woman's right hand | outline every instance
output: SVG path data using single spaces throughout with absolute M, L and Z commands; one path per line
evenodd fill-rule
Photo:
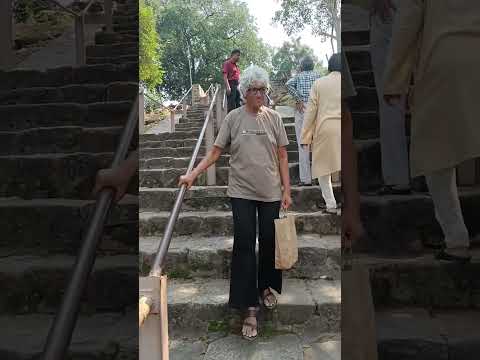
M 180 177 L 179 182 L 179 186 L 186 185 L 188 190 L 189 189 L 190 189 L 196 179 L 196 177 L 193 172 L 189 172 L 191 173 L 181 176 Z

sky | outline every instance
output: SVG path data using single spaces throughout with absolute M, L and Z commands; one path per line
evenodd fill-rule
M 241 0 L 249 6 L 250 14 L 256 18 L 256 23 L 259 30 L 259 36 L 268 44 L 275 47 L 281 47 L 284 42 L 289 41 L 289 37 L 285 32 L 280 24 L 272 24 L 272 19 L 276 10 L 280 9 L 280 1 L 272 0 Z M 301 33 L 293 35 L 292 37 L 301 36 L 301 43 L 309 46 L 314 49 L 315 55 L 326 64 L 326 55 L 329 56 L 332 54 L 331 46 L 329 41 L 322 43 L 320 37 L 314 37 L 311 33 L 310 29 L 306 29 Z

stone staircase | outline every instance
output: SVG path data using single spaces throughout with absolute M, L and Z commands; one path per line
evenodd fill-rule
M 229 155 L 225 154 L 219 161 L 217 168 L 217 186 L 206 186 L 206 177 L 200 178 L 196 186 L 187 192 L 167 257 L 165 269 L 169 277 L 168 296 L 171 358 L 177 359 L 318 359 L 317 354 L 325 354 L 339 360 L 340 282 L 340 217 L 323 215 L 318 209 L 324 202 L 318 187 L 293 187 L 293 212 L 297 217 L 296 225 L 299 236 L 299 261 L 294 270 L 284 272 L 284 293 L 280 296 L 278 309 L 272 313 L 262 311 L 260 319 L 260 340 L 250 343 L 239 337 L 241 322 L 239 314 L 230 311 L 227 306 L 228 299 L 230 262 L 233 242 L 233 222 L 229 200 L 226 195 Z M 186 116 L 181 119 L 175 133 L 147 134 L 140 136 L 140 273 L 147 276 L 178 191 L 178 177 L 185 172 L 204 119 L 205 108 L 189 109 Z M 298 179 L 298 157 L 292 118 L 283 118 L 291 144 L 289 148 L 290 171 L 294 184 Z M 199 156 L 205 156 L 204 147 Z
M 344 31 L 342 38 L 358 95 L 351 103 L 354 126 L 354 136 L 359 152 L 359 170 L 363 221 L 369 237 L 359 244 L 360 261 L 371 267 L 371 282 L 377 317 L 378 349 L 381 360 L 406 359 L 445 359 L 472 360 L 478 358 L 480 339 L 478 330 L 472 330 L 479 319 L 480 285 L 478 278 L 480 267 L 480 251 L 474 248 L 472 263 L 464 266 L 439 262 L 434 259 L 433 250 L 441 246 L 442 234 L 434 215 L 433 205 L 430 196 L 423 189 L 409 196 L 376 196 L 370 192 L 382 186 L 378 109 L 375 85 L 370 63 L 369 46 L 369 31 Z M 461 199 L 464 216 L 471 235 L 477 239 L 480 232 L 477 216 L 480 205 L 480 186 L 461 187 Z M 417 189 L 422 188 L 422 179 L 415 179 L 414 184 Z M 473 245 L 478 245 L 478 241 L 473 240 Z M 409 121 L 407 117 L 407 134 Z
M 95 44 L 88 47 L 88 65 L 81 67 L 66 67 L 50 69 L 43 72 L 32 70 L 16 70 L 0 73 L 0 213 L 2 232 L 0 239 L 0 286 L 2 293 L 0 304 L 0 359 L 34 359 L 42 350 L 54 316 L 59 306 L 83 235 L 86 231 L 87 221 L 94 207 L 91 192 L 97 171 L 110 165 L 123 127 L 138 91 L 138 51 L 130 43 L 137 38 L 138 1 L 116 2 L 115 23 L 131 28 L 131 34 L 98 32 Z M 67 358 L 84 359 L 136 359 L 138 351 L 137 336 L 138 268 L 138 184 L 132 184 L 125 198 L 114 209 L 107 223 L 93 272 L 83 297 L 79 318 Z

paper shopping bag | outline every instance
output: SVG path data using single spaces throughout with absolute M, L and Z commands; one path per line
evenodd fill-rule
M 342 343 L 341 360 L 378 360 L 374 305 L 371 290 L 369 272 L 367 268 L 359 264 L 349 255 L 344 254 L 342 257 L 345 262 L 342 268 L 341 284 L 342 290 L 341 300 L 342 318 L 341 334 L 342 338 Z
M 286 215 L 275 220 L 275 268 L 279 270 L 286 270 L 291 269 L 298 260 L 298 249 L 297 236 L 295 224 L 295 217 L 290 214 L 286 214 Z

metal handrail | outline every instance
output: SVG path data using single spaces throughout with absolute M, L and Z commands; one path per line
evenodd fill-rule
M 186 97 L 192 90 L 192 85 L 189 89 L 184 95 L 178 103 L 174 108 L 172 111 L 176 111 L 176 110 L 178 107 L 183 101 Z
M 185 184 L 181 186 L 181 187 L 176 199 L 165 230 L 164 235 L 157 249 L 155 257 L 149 276 L 161 276 L 162 269 L 171 241 L 175 224 L 178 218 L 180 210 L 187 188 Z M 216 98 L 220 93 L 220 87 L 217 85 L 213 98 L 206 114 L 204 123 L 196 144 L 193 154 L 187 169 L 187 175 L 191 172 L 196 161 L 210 119 L 215 103 Z
M 113 206 L 113 202 L 115 191 L 110 188 L 103 188 L 99 194 L 93 214 L 90 220 L 77 258 L 70 277 L 67 288 L 63 298 L 61 306 L 50 329 L 42 358 L 45 360 L 63 360 L 67 351 L 78 316 L 80 305 L 80 301 L 86 286 L 96 258 L 96 252 L 103 230 L 105 222 Z M 126 156 L 138 122 L 139 102 L 139 97 L 137 96 L 130 113 L 112 162 L 112 168 L 119 166 Z
M 94 2 L 96 0 L 90 0 L 82 11 L 76 12 L 57 2 L 57 0 L 41 0 L 53 4 L 54 4 L 66 12 L 74 17 L 75 25 L 75 47 L 76 53 L 77 65 L 85 65 L 85 46 L 86 44 L 84 31 L 85 19 L 88 11 Z M 104 0 L 105 23 L 107 28 L 107 32 L 111 31 L 112 25 L 112 15 L 113 17 L 112 8 L 112 0 Z
M 145 96 L 159 105 L 163 108 L 170 111 L 170 109 L 162 104 L 161 102 L 154 98 L 150 95 L 144 91 L 143 94 Z

